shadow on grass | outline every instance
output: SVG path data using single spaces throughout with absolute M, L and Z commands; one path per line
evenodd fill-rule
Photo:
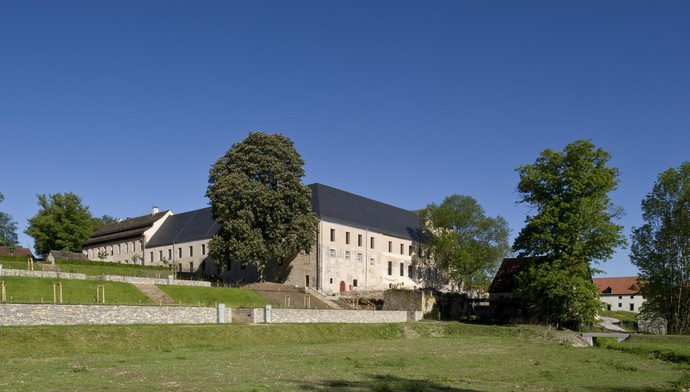
M 301 390 L 316 390 L 343 391 L 403 392 L 478 392 L 477 390 L 452 387 L 439 382 L 428 380 L 410 379 L 388 375 L 375 375 L 365 375 L 368 379 L 357 381 L 333 380 L 325 380 L 308 384 L 303 382 L 299 385 Z

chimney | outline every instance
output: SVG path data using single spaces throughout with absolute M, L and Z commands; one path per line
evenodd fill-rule
M 152 215 L 154 215 L 158 213 L 159 213 L 159 208 L 157 206 L 153 206 L 152 209 Z

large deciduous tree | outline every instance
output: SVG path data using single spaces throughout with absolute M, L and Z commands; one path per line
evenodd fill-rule
M 282 135 L 251 132 L 246 139 L 234 145 L 211 167 L 207 192 L 212 208 L 214 218 L 222 225 L 218 234 L 211 239 L 209 247 L 211 256 L 220 267 L 233 261 L 256 266 L 260 280 L 264 280 L 264 272 L 267 261 L 288 261 L 301 251 L 309 251 L 315 241 L 318 219 L 312 211 L 310 201 L 310 189 L 301 182 L 304 162 L 290 139 Z
M 487 287 L 496 271 L 499 261 L 511 253 L 508 239 L 510 230 L 506 221 L 500 216 L 494 218 L 486 216 L 484 209 L 474 198 L 462 195 L 453 195 L 448 197 L 439 205 L 429 204 L 423 212 L 421 217 L 427 229 L 427 260 L 432 260 L 435 267 L 449 279 L 448 283 L 457 284 L 460 290 L 482 287 Z
M 25 232 L 35 240 L 35 252 L 43 257 L 53 250 L 79 252 L 84 241 L 94 232 L 103 226 L 99 219 L 92 217 L 88 207 L 83 205 L 80 197 L 72 193 L 58 193 L 49 195 L 41 194 L 37 195 L 38 199 L 38 204 L 41 208 L 35 216 L 28 220 L 29 225 Z
M 666 320 L 668 333 L 678 334 L 690 334 L 690 162 L 684 162 L 678 169 L 672 168 L 660 174 L 652 190 L 642 202 L 643 219 L 645 224 L 638 228 L 634 228 L 632 234 L 631 261 L 640 271 L 641 290 L 646 300 L 643 311 Z
M 578 328 L 584 323 L 591 322 L 600 306 L 596 288 L 591 280 L 591 274 L 595 271 L 591 265 L 610 259 L 617 247 L 625 245 L 625 239 L 622 233 L 623 227 L 612 222 L 623 214 L 622 209 L 612 203 L 609 193 L 617 188 L 619 172 L 617 168 L 609 167 L 610 154 L 586 140 L 579 140 L 567 145 L 562 153 L 548 149 L 543 151 L 534 164 L 523 165 L 516 170 L 520 177 L 518 188 L 521 198 L 518 203 L 530 205 L 536 213 L 526 218 L 526 225 L 515 240 L 513 247 L 522 259 L 523 268 L 517 277 L 517 291 L 524 302 L 528 312 L 546 322 Z
M 17 224 L 13 219 L 11 215 L 0 211 L 0 246 L 16 246 L 19 244 L 17 232 Z M 4 195 L 0 192 L 0 204 L 4 199 Z

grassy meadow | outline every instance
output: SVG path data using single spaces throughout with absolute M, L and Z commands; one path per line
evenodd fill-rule
M 254 291 L 246 289 L 236 288 L 201 287 L 187 286 L 179 286 L 157 285 L 157 287 L 178 303 L 183 305 L 204 306 L 214 306 L 220 302 L 231 308 L 248 307 L 264 307 L 268 302 L 262 297 Z
M 166 278 L 172 273 L 170 267 L 160 266 L 145 266 L 133 264 L 124 264 L 108 262 L 88 260 L 57 260 L 56 264 L 61 272 L 78 273 L 82 273 L 88 276 L 115 275 L 154 278 Z
M 134 286 L 126 283 L 89 280 L 73 280 L 46 278 L 36 278 L 1 276 L 0 281 L 5 281 L 5 289 L 7 302 L 18 303 L 53 303 L 55 290 L 54 283 L 58 282 L 62 284 L 62 298 L 64 304 L 96 304 L 97 286 L 103 286 L 105 291 L 105 299 L 107 304 L 121 304 L 144 305 L 153 304 L 150 299 Z
M 687 387 L 688 362 L 681 360 L 660 360 L 647 350 L 668 344 L 671 351 L 688 344 L 683 339 L 654 342 L 656 336 L 620 344 L 638 348 L 629 353 L 604 347 L 572 347 L 572 337 L 558 332 L 532 327 L 483 326 L 454 323 L 421 322 L 400 324 L 351 325 L 337 324 L 158 326 L 102 326 L 0 327 L 0 390 L 40 390 L 63 391 L 110 390 L 185 391 L 229 390 L 240 391 L 540 391 L 672 391 Z

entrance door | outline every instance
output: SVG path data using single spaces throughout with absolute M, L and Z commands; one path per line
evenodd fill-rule
M 340 292 L 344 292 L 346 287 L 346 285 L 344 281 L 341 281 L 340 284 Z

